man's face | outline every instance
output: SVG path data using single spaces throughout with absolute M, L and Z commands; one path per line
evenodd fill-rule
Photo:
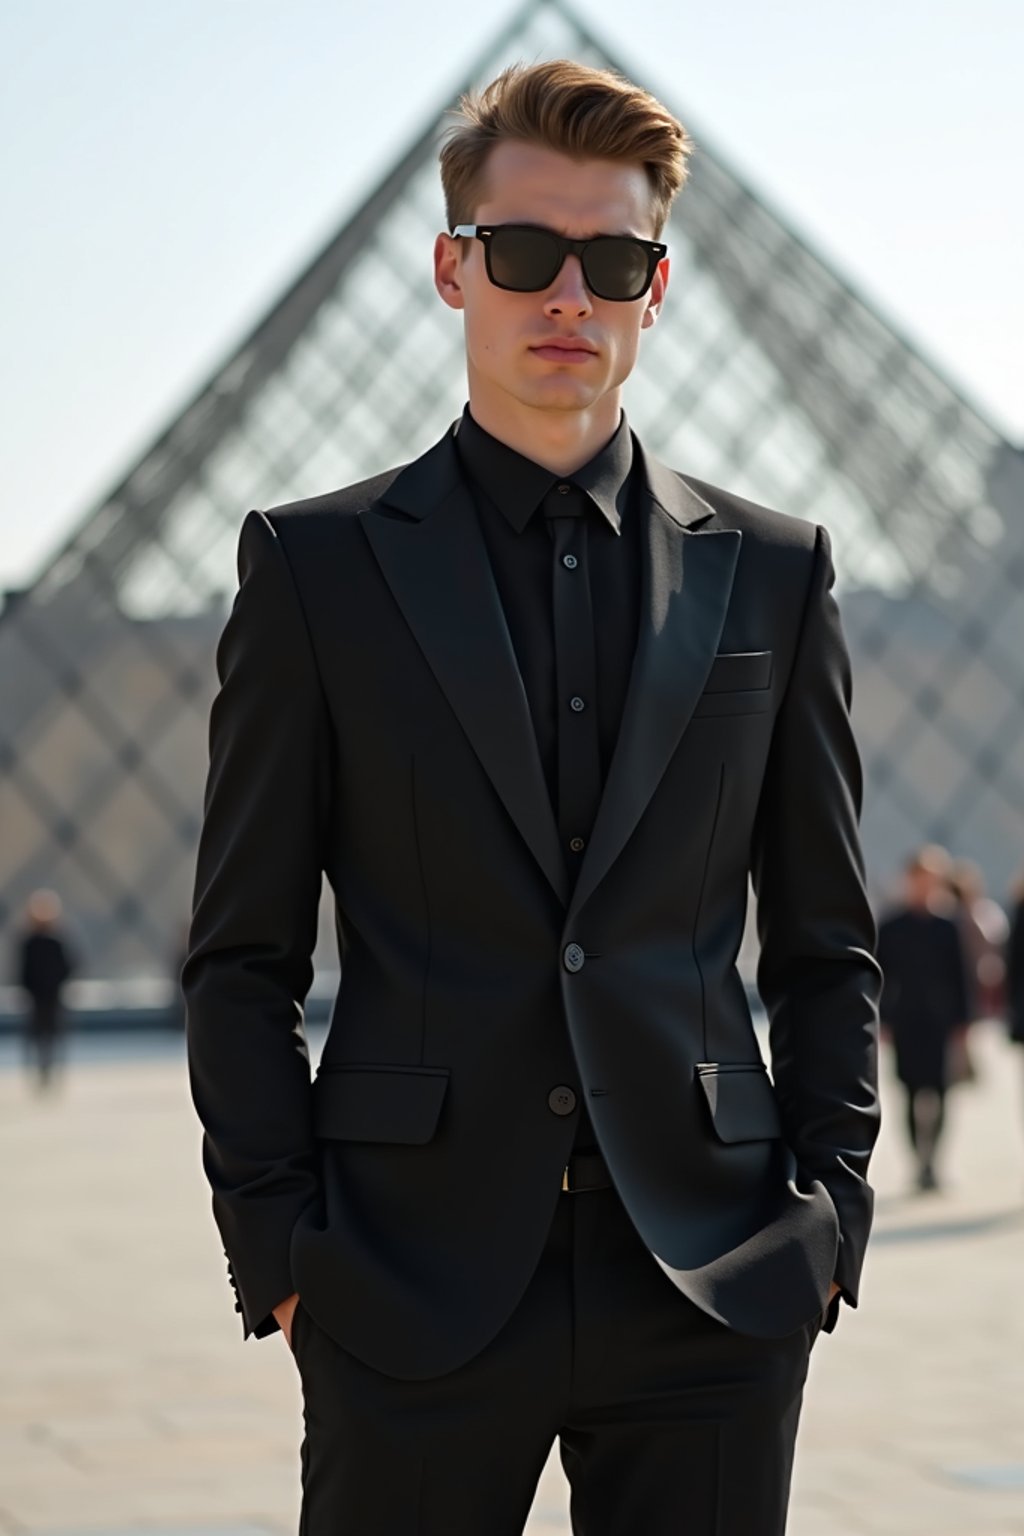
M 649 291 L 636 301 L 616 302 L 595 297 L 584 284 L 579 257 L 569 255 L 551 285 L 541 292 L 519 293 L 497 288 L 487 278 L 483 245 L 478 239 L 439 235 L 435 246 L 435 278 L 439 293 L 451 307 L 464 310 L 467 357 L 471 391 L 484 392 L 495 405 L 516 403 L 552 413 L 588 410 L 627 378 L 636 361 L 640 332 L 654 322 L 668 279 L 668 258 L 662 258 Z M 487 161 L 483 196 L 470 221 L 484 225 L 508 223 L 538 224 L 575 238 L 612 233 L 654 239 L 650 185 L 643 165 L 604 160 L 575 160 L 547 148 L 514 140 L 497 143 Z M 579 338 L 591 349 L 567 352 L 544 347 L 553 338 Z

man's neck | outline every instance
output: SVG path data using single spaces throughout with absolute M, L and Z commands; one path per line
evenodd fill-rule
M 620 391 L 614 390 L 586 411 L 542 411 L 505 399 L 498 405 L 483 392 L 474 390 L 471 383 L 469 394 L 469 410 L 475 422 L 496 439 L 557 475 L 568 477 L 587 463 L 608 443 L 618 427 L 621 413 Z

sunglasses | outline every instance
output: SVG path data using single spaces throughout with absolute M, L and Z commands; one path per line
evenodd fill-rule
M 585 285 L 600 299 L 627 302 L 640 298 L 650 287 L 658 262 L 667 252 L 667 245 L 630 236 L 599 235 L 586 239 L 570 239 L 546 228 L 512 223 L 494 226 L 458 225 L 451 231 L 454 236 L 475 237 L 483 243 L 487 276 L 493 285 L 514 292 L 536 292 L 548 288 L 559 273 L 568 254 L 579 256 Z

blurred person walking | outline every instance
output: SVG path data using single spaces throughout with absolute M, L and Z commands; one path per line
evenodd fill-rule
M 658 463 L 627 425 L 620 390 L 665 299 L 669 267 L 661 232 L 686 170 L 687 135 L 661 104 L 614 73 L 560 60 L 512 69 L 464 104 L 441 154 L 449 226 L 434 242 L 436 291 L 464 320 L 470 399 L 460 419 L 417 460 L 355 486 L 244 518 L 239 541 L 239 589 L 221 641 L 189 953 L 183 972 L 190 1074 L 214 1205 L 246 1338 L 284 1331 L 301 1375 L 306 1429 L 301 1448 L 303 1536 L 508 1536 L 521 1531 L 553 1441 L 572 1485 L 572 1529 L 588 1536 L 782 1536 L 809 1351 L 857 1296 L 874 1201 L 866 1172 L 878 1129 L 876 938 L 858 838 L 862 775 L 849 717 L 851 679 L 826 528 L 764 508 Z M 300 1019 L 312 972 L 322 869 L 333 887 L 342 982 L 313 1084 Z M 769 1018 L 773 1081 L 765 1069 L 737 965 L 750 877 L 758 900 L 759 986 Z
M 18 983 L 29 999 L 24 1034 L 26 1068 L 33 1074 L 40 1091 L 53 1087 L 64 1057 L 66 1022 L 62 996 L 64 987 L 76 965 L 68 938 L 61 932 L 62 902 L 55 891 L 39 888 L 30 896 L 25 908 L 24 931 L 17 941 L 16 972 Z
M 936 1156 L 944 1129 L 954 1037 L 966 1028 L 973 1012 L 970 978 L 950 882 L 953 861 L 945 848 L 928 844 L 911 856 L 904 868 L 903 903 L 886 914 L 879 924 L 878 955 L 884 978 L 881 1006 L 882 1026 L 894 1046 L 897 1076 L 906 1090 L 906 1124 L 916 1163 L 916 1187 L 923 1192 L 937 1190 Z

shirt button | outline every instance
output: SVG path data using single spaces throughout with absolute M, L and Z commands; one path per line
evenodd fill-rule
M 558 494 L 565 495 L 569 493 L 571 488 L 568 483 L 559 483 L 556 487 Z
M 563 960 L 566 967 L 570 972 L 577 972 L 582 969 L 585 962 L 585 954 L 582 948 L 578 943 L 572 942 L 567 945 L 563 952 Z
M 570 700 L 570 706 L 575 712 L 579 712 L 585 709 L 585 701 L 579 696 L 573 696 Z
M 582 837 L 577 836 L 570 838 L 569 845 L 573 852 L 580 852 L 585 847 L 585 841 Z
M 548 1105 L 552 1112 L 559 1116 L 566 1116 L 572 1113 L 576 1106 L 576 1094 L 569 1086 L 559 1085 L 551 1090 L 548 1096 Z
M 565 567 L 569 569 L 575 569 L 578 563 L 577 559 L 578 558 L 571 554 L 567 554 L 562 557 L 562 562 Z

